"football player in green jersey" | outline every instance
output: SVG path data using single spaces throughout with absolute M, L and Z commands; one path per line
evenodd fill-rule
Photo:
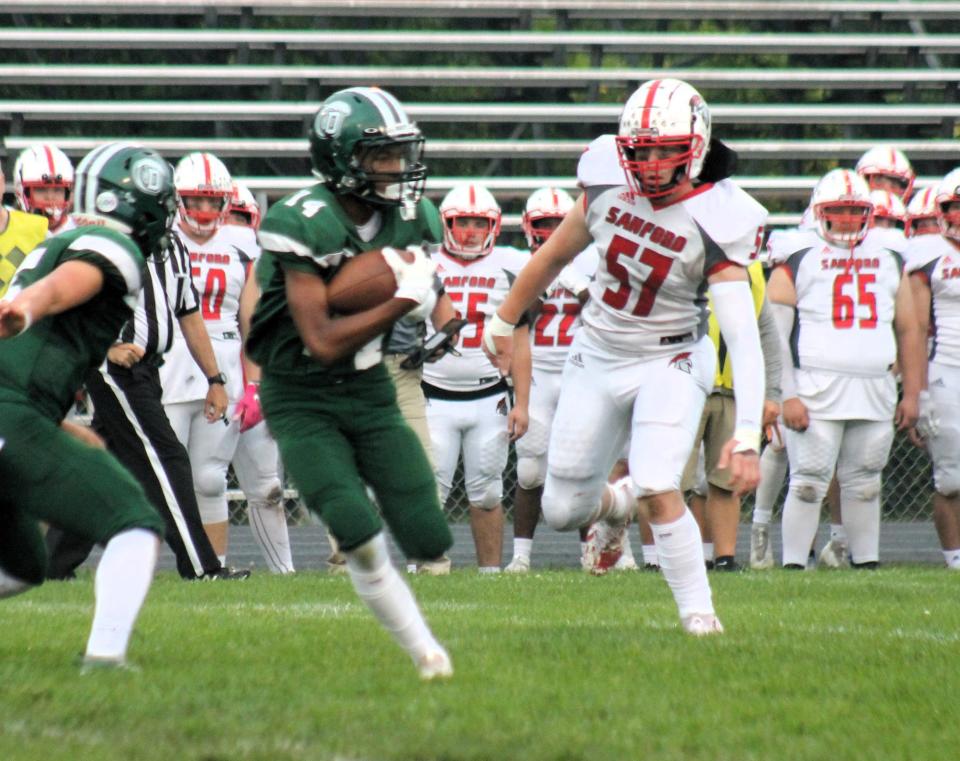
M 0 359 L 0 481 L 18 486 L 0 497 L 0 597 L 13 595 L 43 582 L 47 557 L 38 522 L 44 520 L 106 546 L 95 576 L 96 605 L 84 665 L 124 666 L 130 633 L 152 579 L 163 523 L 136 481 L 109 453 L 71 436 L 59 426 L 87 372 L 101 364 L 132 311 L 140 288 L 146 258 L 163 250 L 176 207 L 171 166 L 155 152 L 127 144 L 110 144 L 91 151 L 77 168 L 75 203 L 83 224 L 35 249 L 21 265 L 0 310 Z
M 263 254 L 257 269 L 262 291 L 247 343 L 248 355 L 262 367 L 260 397 L 266 420 L 279 445 L 283 462 L 309 508 L 320 516 L 347 557 L 348 572 L 359 596 L 413 659 L 423 680 L 452 675 L 450 660 L 425 623 L 411 591 L 390 562 L 380 519 L 363 486 L 369 483 L 399 547 L 407 557 L 428 560 L 439 558 L 453 542 L 439 503 L 436 482 L 421 443 L 401 417 L 393 384 L 381 359 L 385 339 L 395 321 L 414 310 L 422 318 L 431 312 L 436 299 L 434 266 L 418 247 L 441 239 L 438 210 L 422 196 L 427 171 L 421 160 L 423 137 L 395 97 L 377 88 L 355 88 L 340 91 L 325 99 L 309 131 L 313 170 L 320 182 L 273 205 L 258 231 Z M 346 260 L 363 250 L 408 246 L 418 251 L 412 264 L 390 256 L 399 286 L 393 298 L 375 308 L 349 315 L 330 315 L 326 286 Z

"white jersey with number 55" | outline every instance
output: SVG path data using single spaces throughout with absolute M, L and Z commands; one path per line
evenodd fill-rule
M 581 158 L 577 176 L 585 190 L 585 217 L 600 255 L 600 264 L 582 315 L 584 330 L 615 352 L 628 356 L 641 353 L 648 358 L 677 352 L 677 348 L 691 345 L 705 333 L 708 315 L 706 294 L 707 276 L 731 264 L 747 266 L 759 255 L 767 210 L 730 180 L 700 185 L 688 196 L 665 206 L 654 207 L 648 198 L 633 195 L 625 182 L 613 140 L 605 136 L 593 142 Z

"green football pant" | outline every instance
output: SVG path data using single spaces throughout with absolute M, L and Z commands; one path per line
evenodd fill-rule
M 440 506 L 434 474 L 418 438 L 403 419 L 397 405 L 394 387 L 383 364 L 338 381 L 330 377 L 298 377 L 264 374 L 259 394 L 267 423 L 277 441 L 284 464 L 308 508 L 319 515 L 343 550 L 348 551 L 365 543 L 382 530 L 382 522 L 366 493 L 365 483 L 372 488 L 390 530 L 406 557 L 416 559 L 433 559 L 441 556 L 452 544 L 452 536 Z
M 0 499 L 0 567 L 9 574 L 31 584 L 42 584 L 46 567 L 46 551 L 38 523 L 42 520 L 94 542 L 104 543 L 116 534 L 131 528 L 144 528 L 163 536 L 164 524 L 136 481 L 107 451 L 90 447 L 66 433 L 52 421 L 37 412 L 28 403 L 3 400 L 0 404 L 0 479 L 4 491 Z

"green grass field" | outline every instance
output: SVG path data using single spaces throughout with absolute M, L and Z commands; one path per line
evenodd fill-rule
M 84 645 L 92 609 L 92 579 L 51 584 L 0 604 L 0 754 L 2 761 L 161 760 L 166 761 L 459 759 L 590 759 L 935 759 L 952 757 L 960 742 L 956 686 L 960 672 L 960 576 L 938 568 L 896 567 L 875 572 L 755 573 L 711 576 L 726 635 L 697 641 L 680 632 L 671 596 L 659 574 L 631 573 L 595 579 L 574 571 L 554 571 L 522 577 L 483 577 L 465 570 L 446 577 L 411 580 L 432 625 L 453 656 L 457 675 L 447 684 L 420 684 L 410 662 L 358 603 L 347 580 L 312 572 L 285 579 L 258 575 L 243 583 L 184 583 L 169 573 L 160 574 L 146 603 L 129 653 L 140 671 L 80 675 L 74 661 Z

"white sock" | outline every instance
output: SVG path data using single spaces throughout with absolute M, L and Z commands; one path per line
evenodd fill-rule
M 95 581 L 95 612 L 86 650 L 87 657 L 122 660 L 125 656 L 132 629 L 152 581 L 160 543 L 156 534 L 145 529 L 135 528 L 117 534 L 106 545 L 96 572 Z
M 799 499 L 795 488 L 791 488 L 787 493 L 782 516 L 782 565 L 794 564 L 806 567 L 809 554 L 818 529 L 821 499 L 810 502 Z
M 280 574 L 294 573 L 294 568 L 285 511 L 282 503 L 275 501 L 248 501 L 249 524 L 254 538 L 271 573 Z
M 28 590 L 34 586 L 13 576 L 9 575 L 0 568 L 0 599 L 14 596 L 22 593 Z
M 659 561 L 657 549 L 655 544 L 648 545 L 644 544 L 642 547 L 642 552 L 643 560 L 645 565 L 659 565 Z
M 847 533 L 843 524 L 830 524 L 830 540 L 832 541 L 836 540 L 842 542 L 847 542 Z
M 786 450 L 777 450 L 771 446 L 767 446 L 760 458 L 760 480 L 756 493 L 753 521 L 754 524 L 770 524 L 774 506 L 784 483 L 789 463 Z
M 220 555 L 218 554 L 217 556 L 221 566 L 226 567 L 226 554 Z
M 482 566 L 478 568 L 479 574 L 497 574 L 501 572 L 501 570 L 499 566 L 488 567 Z
M 960 570 L 960 549 L 952 549 L 950 550 L 943 550 L 943 554 L 946 567 L 952 570 Z
M 867 500 L 843 499 L 843 512 L 851 561 L 855 563 L 875 562 L 879 560 L 880 510 L 879 493 L 876 498 Z
M 630 538 L 629 533 L 625 533 L 622 545 L 622 558 L 627 558 L 635 561 L 634 553 L 633 552 Z
M 655 540 L 661 570 L 674 596 L 681 619 L 693 614 L 714 614 L 711 592 L 705 567 L 700 530 L 691 512 L 686 508 L 683 515 L 678 520 L 665 524 L 651 524 Z
M 702 546 L 704 559 L 706 561 L 714 561 L 714 544 L 711 542 L 703 542 Z
M 521 538 L 515 537 L 513 540 L 513 559 L 523 559 L 529 561 L 531 557 L 533 539 L 527 538 Z
M 383 534 L 379 533 L 364 545 L 346 553 L 348 572 L 356 592 L 385 629 L 390 632 L 397 642 L 415 661 L 430 651 L 439 648 L 420 611 L 410 589 L 391 563 Z

